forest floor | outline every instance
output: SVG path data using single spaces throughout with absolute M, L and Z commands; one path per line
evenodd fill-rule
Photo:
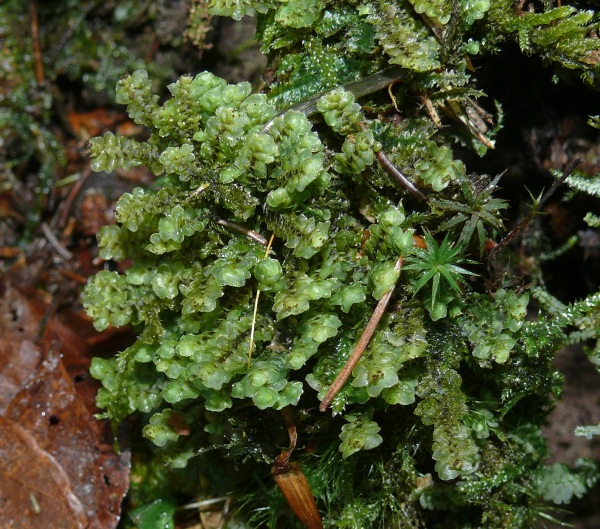
M 90 520 L 90 528 L 113 529 L 119 520 L 121 502 L 127 492 L 129 456 L 126 446 L 118 456 L 113 449 L 111 429 L 94 419 L 96 385 L 87 372 L 91 357 L 120 350 L 133 339 L 128 329 L 96 333 L 81 308 L 80 292 L 88 277 L 101 268 L 94 237 L 99 227 L 113 221 L 114 202 L 121 192 L 149 182 L 152 176 L 142 169 L 108 175 L 91 173 L 85 151 L 88 138 L 108 130 L 132 131 L 135 127 L 116 106 L 89 107 L 89 102 L 81 103 L 73 86 L 65 97 L 68 103 L 65 114 L 52 125 L 68 158 L 64 175 L 80 175 L 78 180 L 54 187 L 44 201 L 42 222 L 33 228 L 26 244 L 21 241 L 36 192 L 30 182 L 37 167 L 25 164 L 21 169 L 22 185 L 0 190 L 0 459 L 2 463 L 0 493 L 12 496 L 14 511 L 4 507 L 0 517 L 4 522 L 21 517 L 24 511 L 42 512 L 48 528 L 55 519 Z M 511 192 L 511 187 L 524 178 L 533 191 L 543 187 L 545 174 L 578 145 L 600 148 L 581 130 L 587 116 L 580 112 L 576 87 L 563 86 L 549 91 L 540 99 L 535 86 L 548 84 L 549 72 L 521 57 L 517 66 L 527 73 L 516 96 L 507 80 L 493 79 L 493 66 L 477 75 L 489 75 L 490 94 L 503 102 L 507 116 L 520 116 L 522 120 L 511 118 L 498 138 L 496 152 L 483 159 L 466 159 L 472 170 L 495 174 L 507 170 L 503 191 L 514 205 L 507 216 L 517 220 L 524 195 Z M 600 423 L 600 378 L 579 348 L 569 348 L 557 355 L 556 365 L 566 379 L 563 399 L 554 411 L 545 432 L 554 461 L 573 463 L 581 456 L 600 460 L 600 441 L 574 437 L 574 426 Z M 250 79 L 256 81 L 265 64 L 255 46 L 244 47 L 250 26 L 221 24 L 213 34 L 212 47 L 199 64 L 232 82 Z M 599 274 L 599 245 L 596 240 L 573 257 L 555 263 L 547 275 L 566 303 L 579 296 L 597 286 Z M 587 206 L 578 203 L 566 206 L 558 200 L 549 204 L 545 220 L 559 244 L 582 227 L 575 215 Z M 579 529 L 600 528 L 600 487 L 568 508 L 572 512 L 555 514 Z M 574 275 L 582 280 L 572 289 Z

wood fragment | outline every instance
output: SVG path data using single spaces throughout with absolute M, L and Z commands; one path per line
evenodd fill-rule
M 70 260 L 72 257 L 72 253 L 65 248 L 60 242 L 46 223 L 42 221 L 41 228 L 46 238 L 50 244 L 60 256 L 66 260 Z

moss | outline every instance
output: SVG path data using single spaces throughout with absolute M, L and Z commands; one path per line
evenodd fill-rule
M 185 29 L 186 7 L 183 1 L 174 6 L 164 2 L 143 5 L 131 1 L 101 5 L 93 0 L 40 4 L 9 0 L 0 5 L 1 64 L 0 81 L 0 189 L 12 189 L 27 202 L 23 207 L 26 217 L 20 237 L 23 243 L 29 242 L 47 212 L 52 197 L 59 193 L 56 184 L 62 178 L 69 176 L 65 147 L 74 131 L 69 128 L 69 112 L 79 112 L 109 105 L 114 98 L 116 84 L 125 73 L 140 69 L 150 71 L 155 80 L 155 89 L 176 77 L 182 61 L 167 50 L 181 50 L 184 44 L 171 39 L 163 29 L 169 25 L 177 25 L 178 16 L 183 15 L 181 29 Z M 113 137 L 111 141 L 120 141 L 135 150 L 134 140 Z M 151 58 L 148 50 L 162 45 L 162 52 Z
M 529 294 L 493 286 L 498 280 L 487 269 L 486 245 L 506 230 L 500 214 L 507 204 L 493 195 L 499 179 L 469 175 L 456 150 L 457 142 L 481 155 L 492 146 L 493 134 L 470 117 L 480 92 L 467 55 L 495 50 L 506 40 L 518 39 L 523 49 L 572 69 L 593 84 L 588 33 L 595 23 L 585 12 L 563 7 L 536 14 L 515 12 L 506 2 L 376 2 L 251 1 L 211 1 L 213 12 L 233 16 L 258 14 L 261 39 L 276 74 L 268 94 L 252 94 L 248 83 L 231 85 L 209 73 L 185 76 L 169 87 L 170 97 L 161 102 L 154 94 L 150 77 L 140 70 L 118 82 L 117 99 L 147 131 L 147 140 L 134 142 L 108 134 L 90 142 L 95 170 L 143 163 L 165 179 L 162 190 L 126 193 L 117 205 L 117 226 L 104 229 L 99 240 L 103 257 L 135 261 L 125 274 L 103 272 L 90 280 L 83 302 L 99 328 L 131 322 L 142 331 L 138 342 L 113 359 L 94 363 L 93 375 L 103 382 L 98 404 L 117 422 L 136 410 L 143 412 L 142 429 L 174 468 L 200 461 L 245 466 L 262 474 L 280 450 L 285 421 L 276 411 L 291 407 L 303 446 L 293 455 L 302 462 L 329 526 L 528 527 L 543 513 L 542 500 L 568 498 L 553 488 L 558 475 L 568 474 L 572 497 L 594 482 L 599 472 L 594 464 L 575 469 L 543 467 L 547 451 L 539 429 L 560 393 L 561 379 L 552 366 L 553 352 L 562 344 L 584 336 L 568 334 L 570 326 L 597 319 L 597 295 L 526 322 Z M 238 518 L 243 526 L 277 526 L 277 514 L 267 519 L 256 512 L 280 513 L 281 502 L 271 486 L 248 496 Z M 373 331 L 349 378 L 332 400 L 333 414 L 317 412 L 318 405 L 367 327 Z M 397 103 L 406 117 L 399 123 L 385 117 L 396 112 L 377 84 L 387 63 L 403 65 L 393 72 L 404 80 Z M 439 131 L 437 109 L 445 110 L 463 125 Z M 312 106 L 285 107 L 333 87 Z M 190 434 L 178 434 L 172 417 L 184 418 Z M 415 94 L 432 104 L 428 116 L 418 110 Z M 383 316 L 377 312 L 396 287 L 391 308 Z M 249 469 L 235 497 L 254 482 Z M 357 77 L 365 78 L 354 94 Z

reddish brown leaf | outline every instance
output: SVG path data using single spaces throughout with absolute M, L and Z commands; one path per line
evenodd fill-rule
M 114 529 L 118 523 L 121 502 L 128 488 L 128 452 L 120 456 L 114 453 L 111 436 L 106 437 L 105 424 L 95 420 L 75 386 L 73 375 L 78 379 L 86 373 L 91 348 L 87 343 L 85 329 L 77 333 L 55 315 L 45 322 L 46 310 L 34 296 L 26 296 L 6 281 L 0 284 L 0 349 L 0 420 L 0 527 L 10 527 L 20 512 L 26 521 L 15 525 L 26 529 L 30 527 Z M 25 465 L 38 467 L 39 474 L 29 475 L 30 469 L 23 473 L 24 479 L 16 485 L 20 478 L 19 469 Z M 63 349 L 70 360 L 74 373 L 67 372 L 63 362 Z M 38 339 L 42 322 L 46 323 L 43 339 Z M 74 325 L 80 325 L 86 320 L 70 317 Z
M 68 116 L 69 123 L 75 133 L 79 136 L 87 140 L 91 137 L 99 135 L 106 130 L 113 129 L 117 123 L 123 120 L 123 115 L 119 113 L 101 108 L 86 112 L 70 112 Z
M 57 356 L 44 361 L 41 367 L 12 401 L 5 417 L 31 432 L 38 445 L 57 461 L 68 475 L 72 487 L 90 521 L 89 529 L 111 528 L 116 526 L 121 501 L 128 485 L 127 473 L 113 471 L 122 465 L 110 445 L 99 444 L 102 433 L 88 411 L 78 398 L 75 388 Z
M 0 506 L 0 519 L 2 527 L 17 527 L 21 529 L 37 529 L 44 527 L 55 529 L 82 529 L 88 527 L 88 519 L 78 498 L 73 494 L 71 484 L 67 475 L 59 463 L 44 450 L 40 448 L 32 435 L 18 425 L 0 416 Z

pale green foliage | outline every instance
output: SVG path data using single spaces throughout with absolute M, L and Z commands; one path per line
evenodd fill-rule
M 93 158 L 92 167 L 93 171 L 106 171 L 111 172 L 117 167 L 127 168 L 137 165 L 145 165 L 154 170 L 160 171 L 158 163 L 158 153 L 152 145 L 145 143 L 140 143 L 133 139 L 121 136 L 116 136 L 110 132 L 99 138 L 95 138 L 90 141 L 90 153 Z
M 440 191 L 446 187 L 450 181 L 459 179 L 464 173 L 464 166 L 460 160 L 455 160 L 451 150 L 444 146 L 439 146 L 430 141 L 423 144 L 427 150 L 429 155 L 415 165 L 415 176 L 421 180 L 424 184 L 431 186 L 434 191 Z
M 375 422 L 368 420 L 368 413 L 367 416 L 346 415 L 346 420 L 349 422 L 343 426 L 340 435 L 342 442 L 339 449 L 345 459 L 357 451 L 372 449 L 380 445 L 383 440 L 379 434 L 380 428 Z
M 160 397 L 172 404 L 202 397 L 207 409 L 215 411 L 232 406 L 232 399 L 251 399 L 259 409 L 283 407 L 297 402 L 303 391 L 301 381 L 290 379 L 290 371 L 302 368 L 324 343 L 336 336 L 343 322 L 333 314 L 319 315 L 314 308 L 337 307 L 347 314 L 371 292 L 376 300 L 399 279 L 391 260 L 366 266 L 368 259 L 356 260 L 356 250 L 349 250 L 361 236 L 359 225 L 349 225 L 339 210 L 332 214 L 323 200 L 335 201 L 336 187 L 329 187 L 333 176 L 326 170 L 324 146 L 303 114 L 293 111 L 275 119 L 266 133 L 261 127 L 274 113 L 263 97 L 250 95 L 246 84 L 228 86 L 209 74 L 201 74 L 194 79 L 183 78 L 170 87 L 173 97 L 158 107 L 146 106 L 153 114 L 142 121 L 153 124 L 148 142 L 158 154 L 155 159 L 168 175 L 160 192 L 152 193 L 139 189 L 123 195 L 117 205 L 118 226 L 106 227 L 98 238 L 104 258 L 139 255 L 138 262 L 123 275 L 108 271 L 97 276 L 86 289 L 85 304 L 99 329 L 129 323 L 145 325 L 143 342 L 155 352 L 144 357 L 143 363 L 153 363 L 158 373 L 165 373 Z M 236 217 L 267 225 L 283 243 L 283 256 L 264 258 L 262 246 L 221 227 L 219 236 L 210 232 L 215 229 L 210 205 L 216 203 Z M 254 282 L 271 308 L 259 315 L 254 340 L 255 350 L 250 370 L 245 373 L 251 321 L 248 281 Z M 287 319 L 306 316 L 287 355 L 275 354 L 265 348 Z M 381 217 L 383 232 L 398 249 L 411 247 L 411 234 L 400 229 L 404 216 L 391 211 Z M 121 144 L 111 134 L 98 153 L 98 169 L 122 162 Z M 378 370 L 400 369 L 400 363 L 387 354 L 372 357 L 371 381 Z M 118 93 L 138 93 L 144 101 L 149 95 L 138 87 L 142 74 L 121 81 Z M 372 397 L 399 384 L 399 378 L 391 372 L 389 380 L 374 386 L 368 383 Z M 230 301 L 221 301 L 228 289 L 241 289 L 241 298 L 228 294 L 230 300 L 244 308 L 222 310 Z M 205 358 L 200 343 L 212 343 L 214 332 L 220 341 Z M 255 205 L 260 202 L 249 189 L 263 198 L 267 213 L 256 216 Z M 118 418 L 132 409 L 125 401 L 113 404 L 122 411 L 110 413 Z M 118 303 L 95 305 L 100 296 L 118 296 Z M 322 250 L 331 238 L 339 241 L 339 251 Z M 181 320 L 172 322 L 171 313 L 181 312 Z M 136 114 L 141 106 L 126 98 Z M 303 214 L 296 211 L 303 202 L 309 207 Z M 343 284 L 351 273 L 356 283 Z M 321 263 L 321 271 L 315 274 L 312 267 Z M 235 353 L 227 352 L 227 344 L 234 345 Z M 214 329 L 223 324 L 224 336 Z M 99 148 L 101 140 L 95 140 L 93 149 Z M 217 105 L 217 89 L 222 105 Z
M 191 208 L 184 209 L 181 205 L 176 205 L 162 217 L 158 220 L 158 232 L 150 235 L 150 244 L 145 248 L 153 253 L 160 254 L 179 249 L 185 238 L 191 236 L 205 227 L 206 223 L 198 219 L 199 212 Z
M 473 302 L 468 315 L 461 324 L 461 328 L 474 348 L 472 354 L 480 361 L 481 365 L 489 365 L 490 360 L 500 363 L 506 363 L 517 342 L 518 332 L 522 326 L 526 315 L 529 298 L 527 294 L 520 296 L 511 291 L 500 289 L 495 294 L 492 300 L 485 296 L 473 295 Z M 493 319 L 488 319 L 491 314 Z
M 318 111 L 322 114 L 328 126 L 336 132 L 346 135 L 351 132 L 358 131 L 358 123 L 365 120 L 359 104 L 355 102 L 355 98 L 352 93 L 341 89 L 336 89 L 324 95 L 318 102 L 317 107 Z
M 574 468 L 570 469 L 566 464 L 558 463 L 544 468 L 538 473 L 536 486 L 542 495 L 544 499 L 551 501 L 556 504 L 565 504 L 570 502 L 573 497 L 580 498 L 598 482 L 597 466 L 594 462 L 588 459 L 580 459 L 575 462 Z
M 599 425 L 585 426 L 578 426 L 575 431 L 575 435 L 583 437 L 590 439 L 595 435 L 600 435 L 600 423 Z
M 566 183 L 572 188 L 585 193 L 598 197 L 600 197 L 600 175 L 590 176 L 578 174 L 573 174 L 567 178 Z
M 115 272 L 103 271 L 96 274 L 93 286 L 89 287 L 86 295 L 94 299 L 94 305 L 88 307 L 88 314 L 93 318 L 96 329 L 100 331 L 105 329 L 111 325 L 119 327 L 127 324 L 131 319 L 131 313 L 129 308 L 128 289 L 126 278 Z
M 437 526 L 447 510 L 450 527 L 532 527 L 540 498 L 563 502 L 591 487 L 599 474 L 595 466 L 543 468 L 547 452 L 539 427 L 560 392 L 561 379 L 552 366 L 553 353 L 561 344 L 598 338 L 598 294 L 565 306 L 541 288 L 533 293 L 547 315 L 525 322 L 529 294 L 490 286 L 499 280 L 490 273 L 484 250 L 489 239 L 498 239 L 505 228 L 500 214 L 507 204 L 493 196 L 498 180 L 466 174 L 465 164 L 454 156 L 456 143 L 483 153 L 470 127 L 439 129 L 419 105 L 425 95 L 436 108 L 451 108 L 459 122 L 480 95 L 466 56 L 495 49 L 506 39 L 518 40 L 524 50 L 574 69 L 591 81 L 595 75 L 588 32 L 595 26 L 587 14 L 568 7 L 518 15 L 506 0 L 419 1 L 212 0 L 211 12 L 234 17 L 259 14 L 258 36 L 275 72 L 268 94 L 252 94 L 249 83 L 231 85 L 209 73 L 183 77 L 169 86 L 170 98 L 158 100 L 144 71 L 120 80 L 116 94 L 134 121 L 147 127 L 146 142 L 107 134 L 90 142 L 93 169 L 106 170 L 145 164 L 161 179 L 151 188 L 123 194 L 116 207 L 117 223 L 98 234 L 101 257 L 134 263 L 122 273 L 103 271 L 90 280 L 82 301 L 98 329 L 129 324 L 140 333 L 137 342 L 113 358 L 93 360 L 92 373 L 102 384 L 97 403 L 115 422 L 140 411 L 144 435 L 153 441 L 164 470 L 202 463 L 237 465 L 270 463 L 288 442 L 285 422 L 277 410 L 289 408 L 300 438 L 292 459 L 301 461 L 329 525 L 352 528 Z M 317 412 L 318 405 L 361 337 L 379 300 L 394 287 L 394 295 L 348 379 L 330 405 L 333 414 Z M 277 526 L 281 505 L 263 495 L 250 516 L 257 526 Z M 404 83 L 391 85 L 401 112 L 394 110 L 380 81 L 390 63 L 404 66 L 393 71 Z M 382 166 L 382 153 L 425 195 L 422 201 L 398 184 L 391 168 Z M 323 91 L 309 106 L 286 108 Z M 598 346 L 588 356 L 600 365 Z M 235 491 L 238 482 L 221 488 Z
M 592 212 L 588 212 L 584 217 L 584 219 L 583 219 L 588 225 L 589 226 L 593 228 L 599 228 L 600 226 L 600 216 L 598 215 L 593 214 Z
M 127 105 L 128 113 L 136 123 L 151 126 L 150 116 L 158 109 L 158 101 L 159 97 L 153 93 L 152 84 L 145 70 L 136 70 L 131 76 L 128 83 L 119 82 L 116 94 L 115 101 L 120 104 Z

